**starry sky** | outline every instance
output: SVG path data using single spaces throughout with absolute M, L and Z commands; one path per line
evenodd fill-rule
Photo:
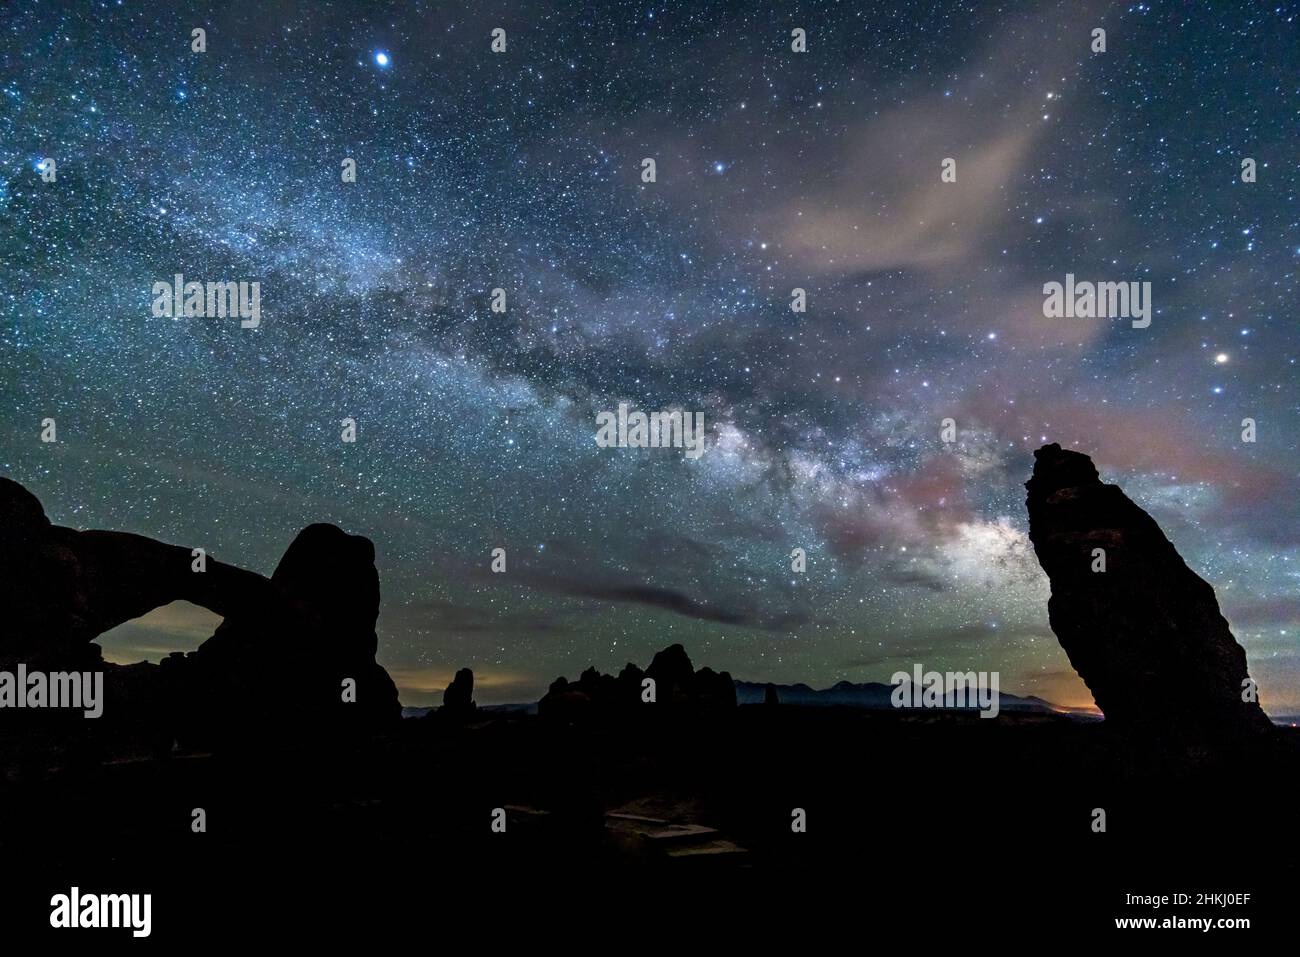
M 1300 712 L 1299 327 L 1300 4 L 605 2 L 33 2 L 14 0 L 0 11 L 0 468 L 35 492 L 56 524 L 136 531 L 269 574 L 300 527 L 327 520 L 374 540 L 382 585 L 379 655 L 408 705 L 434 704 L 457 667 L 473 667 L 479 703 L 535 700 L 556 675 L 648 662 L 655 650 L 680 641 L 696 661 L 757 681 L 878 681 L 912 666 L 1000 671 L 1002 689 L 1080 707 L 1092 703 L 1047 626 L 1048 587 L 1027 539 L 1023 484 L 1044 441 L 1082 450 L 1157 519 L 1189 564 L 1214 586 L 1272 714 Z M 677 450 L 596 448 L 595 415 L 618 405 L 703 411 L 708 449 L 694 462 Z M 152 316 L 151 285 L 180 271 L 190 279 L 260 281 L 262 322 Z M 1070 272 L 1082 279 L 1152 283 L 1153 321 L 1044 318 L 1042 285 Z M 101 637 L 108 659 L 129 662 L 198 646 L 218 619 L 178 602 Z M 488 569 L 494 547 L 507 549 L 506 574 Z M 57 420 L 58 442 L 39 441 L 43 418 Z M 792 548 L 807 549 L 807 572 L 791 572 Z M 1257 182 L 1241 182 L 1242 158 L 1257 160 Z M 192 28 L 206 29 L 207 52 L 191 52 Z M 38 166 L 55 157 L 58 181 L 43 183 Z M 1240 441 L 1244 417 L 1257 420 L 1257 442 Z M 791 51 L 793 28 L 807 30 L 807 53 Z M 807 290 L 807 312 L 790 310 L 793 288 Z M 507 290 L 506 313 L 490 310 L 492 289 Z M 342 159 L 356 159 L 356 183 L 341 182 Z M 1107 30 L 1106 53 L 1090 50 L 1095 27 Z M 340 441 L 346 417 L 357 420 L 357 442 Z M 956 159 L 957 182 L 940 182 L 946 157 Z M 656 159 L 657 182 L 641 182 L 645 157 Z M 495 27 L 507 31 L 504 54 L 489 49 Z M 943 419 L 956 421 L 957 442 L 941 442 Z

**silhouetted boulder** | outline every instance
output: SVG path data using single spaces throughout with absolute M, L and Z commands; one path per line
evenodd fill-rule
M 617 702 L 624 708 L 630 708 L 640 703 L 641 699 L 643 680 L 646 676 L 645 672 L 635 664 L 628 662 L 616 678 L 615 693 Z
M 689 696 L 697 706 L 723 710 L 736 708 L 737 702 L 734 681 L 728 672 L 719 673 L 706 666 L 696 672 Z
M 439 713 L 449 717 L 462 718 L 472 715 L 476 707 L 473 697 L 473 686 L 474 678 L 472 670 L 468 668 L 463 668 L 457 671 L 452 681 L 446 688 Z
M 657 688 L 657 697 L 660 702 L 680 700 L 685 700 L 689 695 L 693 685 L 694 673 L 692 662 L 681 644 L 673 644 L 655 654 L 646 671 L 646 676 L 655 680 Z
M 571 684 L 563 677 L 556 679 L 538 705 L 538 714 L 547 717 L 563 716 L 566 720 L 591 713 L 606 717 L 649 713 L 638 709 L 655 706 L 664 711 L 723 711 L 736 708 L 736 696 L 734 683 L 729 673 L 717 673 L 706 667 L 696 671 L 682 645 L 675 644 L 655 654 L 648 668 L 643 672 L 636 664 L 628 663 L 616 677 L 602 674 L 592 667 L 584 671 L 577 682 Z M 644 678 L 652 678 L 655 683 L 655 705 L 647 705 L 642 699 Z
M 1119 728 L 1177 738 L 1201 740 L 1270 730 L 1271 724 L 1257 702 L 1242 700 L 1248 675 L 1244 651 L 1231 634 L 1210 585 L 1190 570 L 1154 521 L 1116 486 L 1102 483 L 1089 456 L 1050 444 L 1036 450 L 1033 477 L 1026 483 L 1031 542 L 1051 582 L 1050 625 L 1110 724 Z M 1104 571 L 1094 571 L 1104 556 Z
M 373 546 L 368 538 L 349 534 L 331 524 L 312 524 L 296 535 L 270 578 L 285 601 L 253 613 L 230 615 L 189 659 L 197 670 L 196 680 L 181 684 L 187 694 L 199 693 L 210 713 L 199 718 L 213 732 L 235 726 L 290 722 L 298 717 L 341 726 L 376 726 L 401 718 L 396 689 L 386 671 L 374 661 L 380 593 Z
M 769 707 L 776 707 L 779 703 L 778 693 L 776 687 L 773 683 L 769 683 L 765 686 L 763 705 Z

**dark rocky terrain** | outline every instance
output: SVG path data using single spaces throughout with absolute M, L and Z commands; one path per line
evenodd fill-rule
M 168 750 L 175 739 L 199 748 L 293 731 L 303 721 L 322 734 L 380 728 L 401 716 L 395 685 L 375 660 L 380 592 L 372 542 L 331 525 L 314 524 L 299 532 L 270 578 L 208 558 L 203 571 L 194 571 L 191 550 L 123 532 L 74 530 L 50 524 L 35 496 L 13 481 L 0 477 L 0 601 L 10 621 L 0 636 L 0 670 L 11 670 L 20 662 L 44 671 L 103 670 L 110 722 L 134 722 Z M 148 663 L 122 667 L 104 661 L 94 639 L 107 630 L 181 598 L 225 617 L 213 635 L 190 654 L 173 654 L 156 666 Z M 355 703 L 344 702 L 343 681 L 355 681 Z M 29 722 L 42 718 L 29 712 L 21 716 Z
M 538 715 L 550 720 L 594 721 L 634 715 L 648 704 L 643 694 L 646 679 L 652 679 L 655 694 L 654 707 L 680 716 L 684 714 L 701 717 L 734 709 L 737 703 L 735 685 L 729 672 L 718 673 L 707 667 L 696 670 L 683 646 L 675 644 L 657 653 L 645 671 L 629 662 L 616 677 L 601 674 L 593 667 L 583 672 L 578 681 L 570 683 L 565 677 L 558 677 L 538 704 Z
M 0 597 L 15 624 L 0 640 L 0 661 L 105 669 L 113 694 L 99 721 L 29 712 L 0 715 L 0 861 L 7 862 L 6 931 L 17 936 L 45 932 L 49 897 L 72 886 L 153 893 L 156 934 L 249 935 L 263 927 L 301 939 L 353 926 L 408 927 L 518 914 L 537 905 L 558 930 L 587 914 L 657 912 L 676 928 L 696 917 L 758 925 L 835 905 L 873 937 L 937 920 L 961 940 L 992 918 L 1073 938 L 1128 913 L 1123 894 L 1207 890 L 1251 893 L 1262 919 L 1287 907 L 1293 882 L 1300 733 L 1272 726 L 1237 694 L 1246 664 L 1206 584 L 1187 568 L 1152 520 L 1113 486 L 1101 485 L 1088 458 L 1049 445 L 1040 451 L 1028 498 L 1032 539 L 1052 583 L 1051 624 L 1107 715 L 1105 721 L 1079 721 L 1044 708 L 1007 709 L 991 722 L 965 710 L 901 711 L 790 702 L 777 687 L 735 685 L 730 675 L 694 665 L 682 645 L 666 647 L 646 666 L 556 680 L 534 715 L 475 707 L 471 671 L 460 669 L 436 712 L 401 722 L 393 684 L 374 660 L 379 588 L 370 541 L 321 524 L 303 530 L 270 578 L 209 560 L 206 574 L 190 572 L 190 550 L 116 532 L 79 532 L 50 525 L 35 498 L 12 482 L 0 482 Z M 106 629 L 179 597 L 218 611 L 226 620 L 195 652 L 152 665 L 117 667 L 101 663 L 92 639 Z M 1089 572 L 1092 547 L 1107 548 L 1107 573 Z M 340 701 L 339 682 L 356 678 L 357 704 Z M 191 830 L 193 808 L 206 811 L 207 832 Z M 656 702 L 643 701 L 644 679 L 655 679 Z M 505 809 L 506 832 L 490 827 L 496 809 Z M 791 830 L 796 811 L 806 814 L 806 833 Z M 1095 810 L 1105 809 L 1106 832 L 1094 831 Z

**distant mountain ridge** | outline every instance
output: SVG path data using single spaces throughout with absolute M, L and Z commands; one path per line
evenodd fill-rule
M 815 690 L 805 683 L 775 684 L 779 704 L 810 706 L 837 706 L 879 710 L 896 710 L 891 699 L 896 685 L 877 682 L 855 683 L 843 680 L 828 688 Z M 1023 697 L 1003 692 L 998 695 L 999 710 L 1026 713 L 1076 713 L 1075 709 L 1063 708 L 1036 696 Z M 739 681 L 735 682 L 738 705 L 762 704 L 768 687 L 766 683 Z M 946 707 L 956 706 L 955 694 L 950 690 L 944 697 Z

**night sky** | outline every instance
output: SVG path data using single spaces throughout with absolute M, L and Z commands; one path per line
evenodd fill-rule
M 617 668 L 680 641 L 696 661 L 744 678 L 826 685 L 924 667 L 1001 671 L 1001 689 L 1078 706 L 1091 702 L 1047 626 L 1048 586 L 1027 539 L 1023 489 L 1036 447 L 1051 440 L 1093 455 L 1102 473 L 1156 518 L 1183 556 L 1215 589 L 1272 714 L 1300 711 L 1300 400 L 1297 395 L 1300 240 L 1300 4 L 1020 4 L 1014 3 L 408 2 L 10 2 L 0 13 L 0 471 L 32 489 L 56 524 L 139 532 L 269 574 L 300 527 L 327 520 L 375 541 L 383 591 L 379 653 L 408 705 L 435 703 L 456 667 L 473 667 L 479 703 L 535 700 L 556 675 Z M 675 407 L 704 412 L 708 449 L 694 462 L 675 449 L 597 449 L 595 415 L 625 401 L 646 412 Z M 180 272 L 190 279 L 261 282 L 261 327 L 244 330 L 236 318 L 155 318 L 150 287 Z M 1153 320 L 1044 318 L 1042 286 L 1069 273 L 1086 280 L 1152 283 Z M 101 638 L 108 658 L 125 663 L 198 646 L 218 621 L 207 611 L 176 603 Z M 489 571 L 492 548 L 507 549 L 507 573 Z M 807 573 L 790 571 L 792 548 L 807 549 Z M 192 28 L 207 30 L 207 52 L 190 52 Z M 58 442 L 39 441 L 44 418 L 57 420 Z M 793 28 L 807 30 L 807 53 L 791 52 Z M 793 288 L 807 289 L 807 312 L 790 310 Z M 1244 157 L 1257 160 L 1257 182 L 1240 181 Z M 491 311 L 491 289 L 506 289 L 507 312 Z M 1091 52 L 1093 28 L 1107 30 L 1107 52 Z M 1257 420 L 1258 441 L 1241 442 L 1244 417 Z M 57 182 L 41 181 L 43 158 L 57 160 Z M 357 420 L 355 444 L 339 439 L 345 417 Z M 957 442 L 941 442 L 942 419 L 956 420 Z M 641 182 L 644 157 L 656 159 L 657 182 Z M 490 51 L 493 28 L 506 30 L 506 53 Z M 345 157 L 357 160 L 356 183 L 340 181 Z M 957 160 L 955 184 L 939 178 L 946 157 Z

